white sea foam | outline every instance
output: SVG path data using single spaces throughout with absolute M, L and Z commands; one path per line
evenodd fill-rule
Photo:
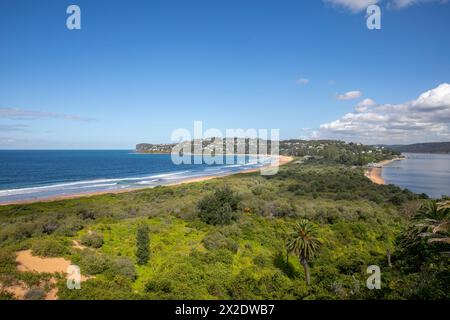
M 224 164 L 219 166 L 203 168 L 200 170 L 189 170 L 160 173 L 147 176 L 120 178 L 108 178 L 89 180 L 58 183 L 46 185 L 23 188 L 0 190 L 0 197 L 1 201 L 7 201 L 8 198 L 18 199 L 35 198 L 40 198 L 51 195 L 63 195 L 80 193 L 90 189 L 93 190 L 119 190 L 129 188 L 136 188 L 153 187 L 159 184 L 167 183 L 176 180 L 181 181 L 186 179 L 212 176 L 217 175 L 223 175 L 228 173 L 237 172 L 239 168 L 245 169 L 250 166 L 259 167 L 263 165 L 261 159 L 255 162 L 255 158 L 251 158 L 249 163 L 240 163 L 229 165 Z M 269 156 L 267 159 L 270 160 Z
M 123 178 L 119 178 L 101 179 L 81 181 L 71 182 L 42 186 L 23 188 L 3 190 L 0 190 L 0 197 L 23 194 L 27 194 L 37 192 L 45 192 L 58 190 L 86 188 L 92 188 L 99 187 L 116 185 L 120 182 L 133 181 L 137 181 L 155 178 L 162 178 L 175 176 L 190 172 L 191 171 L 179 171 L 181 172 L 176 172 L 160 174 L 156 175 L 139 177 Z

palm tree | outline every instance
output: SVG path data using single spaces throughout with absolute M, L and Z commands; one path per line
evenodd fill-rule
M 299 258 L 299 260 L 303 267 L 305 272 L 305 277 L 307 285 L 310 285 L 310 274 L 309 269 L 308 262 L 315 258 L 318 252 L 321 243 L 320 242 L 317 237 L 317 227 L 306 219 L 301 219 L 297 224 L 294 231 L 291 236 L 289 241 L 287 243 L 287 251 L 296 254 Z
M 422 206 L 414 220 L 414 230 L 412 234 L 413 242 L 422 239 L 427 239 L 427 243 L 431 244 L 434 243 L 443 243 L 450 244 L 450 202 L 441 203 L 437 203 L 434 201 L 429 201 Z M 442 252 L 442 254 L 448 255 L 450 252 Z
M 440 209 L 450 209 L 450 201 L 445 201 L 438 204 L 438 205 Z
M 426 207 L 425 205 L 419 213 L 417 227 L 424 227 L 424 232 L 421 233 L 420 236 L 428 238 L 429 243 L 437 242 L 450 243 L 450 202 L 442 203 L 430 202 Z

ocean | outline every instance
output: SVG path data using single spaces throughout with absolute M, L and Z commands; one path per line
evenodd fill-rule
M 86 193 L 145 188 L 174 183 L 198 177 L 224 175 L 264 166 L 263 162 L 258 162 L 255 158 L 241 156 L 233 158 L 234 164 L 228 165 L 186 164 L 176 165 L 172 163 L 171 154 L 140 154 L 125 150 L 0 150 L 0 203 L 28 200 L 37 200 L 51 197 L 77 195 Z
M 395 161 L 383 167 L 382 176 L 386 184 L 394 184 L 417 193 L 424 193 L 433 198 L 439 198 L 443 195 L 450 196 L 450 154 L 427 154 L 405 153 L 406 159 L 399 161 Z

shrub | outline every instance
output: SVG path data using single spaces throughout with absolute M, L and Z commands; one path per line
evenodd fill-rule
M 105 272 L 110 268 L 111 264 L 111 260 L 106 256 L 102 254 L 95 252 L 91 250 L 82 250 L 80 254 L 74 257 L 74 263 L 79 264 L 81 269 L 82 273 L 85 273 L 89 275 L 93 275 Z
M 141 224 L 138 226 L 136 239 L 137 245 L 136 256 L 138 264 L 143 265 L 147 263 L 150 255 L 149 248 L 150 239 L 149 238 L 149 229 L 147 225 L 145 224 Z
M 71 237 L 76 235 L 78 231 L 82 230 L 83 229 L 85 224 L 81 218 L 74 216 L 73 217 L 69 217 L 67 218 L 63 221 L 61 221 L 61 225 L 55 230 L 55 234 L 58 235 L 67 236 Z
M 260 254 L 259 254 L 253 258 L 253 262 L 257 267 L 262 268 L 267 267 L 268 265 L 268 261 L 264 255 Z
M 48 257 L 55 257 L 63 255 L 67 252 L 65 245 L 60 241 L 53 239 L 39 239 L 41 240 L 37 240 L 33 243 L 31 248 L 34 254 L 39 256 Z
M 44 298 L 46 294 L 44 290 L 40 288 L 34 288 L 29 290 L 25 293 L 24 298 L 26 300 L 41 300 Z
M 251 192 L 254 194 L 252 195 L 259 196 L 264 192 L 264 188 L 262 186 L 258 185 L 256 186 L 255 186 L 251 188 Z
M 42 232 L 45 234 L 49 235 L 56 231 L 59 226 L 59 224 L 55 221 L 52 220 L 45 223 L 42 227 Z
M 96 218 L 96 213 L 91 210 L 86 209 L 82 209 L 78 212 L 78 216 L 83 220 L 95 220 Z
M 240 197 L 228 187 L 224 187 L 217 190 L 211 195 L 205 196 L 198 204 L 199 215 L 200 219 L 206 223 L 214 225 L 221 225 L 228 224 L 237 218 L 236 211 L 240 202 Z
M 133 281 L 136 279 L 136 271 L 134 265 L 134 264 L 130 259 L 125 257 L 121 257 L 116 259 L 112 261 L 111 265 L 108 271 L 108 273 L 114 277 L 121 276 Z
M 173 287 L 172 283 L 170 280 L 164 279 L 155 279 L 147 282 L 145 286 L 145 291 L 148 292 L 158 292 L 169 293 L 172 291 Z
M 238 251 L 239 247 L 238 243 L 237 243 L 233 240 L 224 236 L 221 232 L 214 232 L 207 235 L 206 235 L 202 242 L 206 248 L 210 250 L 227 249 L 235 253 Z
M 274 201 L 272 201 L 267 203 L 265 207 L 265 214 L 269 216 L 270 217 L 290 217 L 295 216 L 295 209 L 291 204 L 286 201 L 278 200 Z
M 3 249 L 1 250 L 0 251 L 0 275 L 1 273 L 8 274 L 14 272 L 16 268 L 15 255 L 12 251 L 7 251 Z
M 81 243 L 86 246 L 88 246 L 94 248 L 100 248 L 103 244 L 103 235 L 100 233 L 94 232 L 90 232 L 82 237 L 81 239 Z
M 0 300 L 14 300 L 14 298 L 15 298 L 13 294 L 3 290 L 0 290 Z

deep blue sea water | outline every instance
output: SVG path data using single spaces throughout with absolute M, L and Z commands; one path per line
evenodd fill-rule
M 185 164 L 177 165 L 173 164 L 170 154 L 138 154 L 125 150 L 0 150 L 0 203 L 6 202 L 37 199 L 102 191 L 112 191 L 124 189 L 133 189 L 168 184 L 196 177 L 214 175 L 223 175 L 253 168 L 261 167 L 263 163 L 258 163 L 254 158 L 242 157 L 233 157 L 234 165 L 209 165 L 203 164 L 197 165 Z
M 382 176 L 387 184 L 394 184 L 410 190 L 417 193 L 424 193 L 433 198 L 439 198 L 443 195 L 450 196 L 450 154 L 425 154 L 405 153 L 406 159 L 399 161 L 395 161 L 383 167 Z

